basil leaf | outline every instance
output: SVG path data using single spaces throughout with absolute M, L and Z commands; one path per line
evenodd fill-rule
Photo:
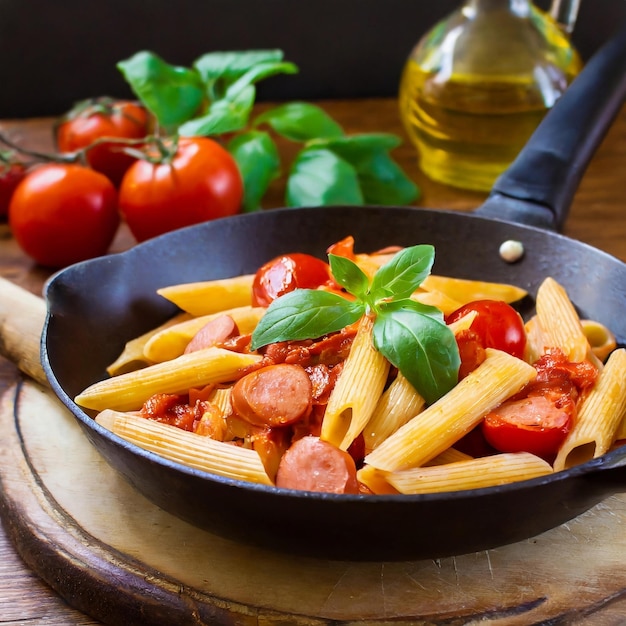
M 394 135 L 386 134 L 360 134 L 358 135 L 335 138 L 321 142 L 320 145 L 329 149 L 352 165 L 357 172 L 365 203 L 372 204 L 390 205 L 399 204 L 409 204 L 419 197 L 419 188 L 390 156 L 389 151 L 401 144 L 400 138 Z
M 128 59 L 117 63 L 117 67 L 122 73 L 137 97 L 156 118 L 161 126 L 167 129 L 178 126 L 194 116 L 198 111 L 204 99 L 204 90 L 201 78 L 196 71 L 188 68 L 174 66 L 167 63 L 154 53 L 147 51 L 141 51 Z
M 292 141 L 305 142 L 313 139 L 337 137 L 343 135 L 343 130 L 323 109 L 310 103 L 294 102 L 276 107 L 258 116 L 254 121 L 254 126 L 259 126 L 264 123 L 268 124 L 278 134 Z
M 220 134 L 237 131 L 243 128 L 247 125 L 255 100 L 256 91 L 254 86 L 250 85 L 239 94 L 236 100 L 220 100 L 211 104 L 206 115 L 188 121 L 180 126 L 178 131 L 181 136 L 203 136 Z
M 336 282 L 345 288 L 351 294 L 359 298 L 363 299 L 369 288 L 369 280 L 366 274 L 352 261 L 345 257 L 329 254 L 329 261 L 332 275 Z
M 247 87 L 265 78 L 278 74 L 294 74 L 298 72 L 298 67 L 294 64 L 286 61 L 282 63 L 265 63 L 259 64 L 250 69 L 227 88 L 223 97 L 230 100 L 237 98 L 239 93 Z
M 280 161 L 277 147 L 268 133 L 261 131 L 252 131 L 239 135 L 231 140 L 227 147 L 237 162 L 244 182 L 244 190 L 243 211 L 248 212 L 257 210 L 260 206 L 261 201 L 271 181 L 278 176 L 280 169 Z
M 336 332 L 358 320 L 363 315 L 363 305 L 357 301 L 350 301 L 334 293 L 319 290 L 297 289 L 273 301 L 253 332 L 250 348 L 254 350 L 274 342 L 317 338 L 332 332 Z
M 404 376 L 424 398 L 428 404 L 432 404 L 453 388 L 458 383 L 458 371 L 460 363 L 458 348 L 453 332 L 445 325 L 428 316 L 404 309 L 384 313 L 379 312 L 375 319 L 373 329 L 373 344 Z
M 419 314 L 428 316 L 441 323 L 445 323 L 444 313 L 438 308 L 431 305 L 427 305 L 409 298 L 404 299 L 396 300 L 394 299 L 380 303 L 377 309 L 384 312 L 390 312 L 404 310 L 408 310 Z
M 424 244 L 405 248 L 399 252 L 388 262 L 378 269 L 372 280 L 371 291 L 373 295 L 382 294 L 398 299 L 408 298 L 421 284 L 430 273 L 434 260 L 435 252 L 433 246 Z
M 193 65 L 200 75 L 205 85 L 207 95 L 211 101 L 219 100 L 225 97 L 226 91 L 230 85 L 259 63 L 274 63 L 282 61 L 284 53 L 280 50 L 260 50 L 217 52 L 204 54 L 195 61 Z
M 283 51 L 279 49 L 268 49 L 266 50 L 231 51 L 217 51 L 204 54 L 194 61 L 193 65 L 200 74 L 205 82 L 218 78 L 224 78 L 230 81 L 237 79 L 259 63 L 281 62 L 284 56 Z
M 287 184 L 286 195 L 286 204 L 293 207 L 304 206 L 339 205 L 344 204 L 359 205 L 364 204 L 356 173 L 350 165 L 329 151 L 325 150 L 303 149 L 292 164 Z

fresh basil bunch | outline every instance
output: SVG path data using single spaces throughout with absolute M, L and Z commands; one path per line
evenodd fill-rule
M 434 248 L 429 245 L 417 245 L 402 250 L 378 270 L 371 281 L 355 263 L 347 258 L 330 254 L 329 261 L 333 278 L 355 298 L 349 300 L 337 294 L 321 290 L 300 289 L 287 293 L 272 302 L 252 335 L 251 349 L 257 349 L 274 342 L 317 338 L 336 331 L 356 321 L 366 314 L 375 316 L 373 327 L 373 344 L 405 377 L 430 405 L 458 383 L 460 357 L 454 334 L 445 323 L 442 312 L 435 307 L 419 303 L 410 297 L 430 273 L 434 260 Z
M 295 74 L 299 69 L 292 63 L 284 61 L 282 50 L 252 50 L 241 52 L 212 52 L 199 57 L 189 68 L 170 65 L 153 52 L 142 51 L 117 65 L 137 97 L 155 117 L 163 133 L 185 136 L 213 136 L 228 135 L 227 147 L 238 163 L 245 185 L 244 211 L 258 211 L 270 183 L 281 174 L 282 165 L 276 144 L 270 131 L 302 146 L 288 170 L 284 204 L 291 207 L 343 204 L 407 205 L 419 197 L 419 190 L 390 156 L 390 151 L 401 143 L 400 137 L 385 133 L 346 135 L 340 126 L 321 107 L 305 102 L 285 103 L 252 118 L 257 82 L 278 74 Z

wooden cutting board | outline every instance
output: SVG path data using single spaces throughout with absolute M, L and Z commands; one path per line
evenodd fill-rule
M 530 540 L 494 550 L 443 559 L 396 563 L 368 562 L 339 562 L 301 558 L 244 546 L 197 529 L 153 506 L 100 458 L 72 417 L 51 392 L 28 379 L 5 392 L 0 407 L 0 510 L 6 528 L 26 563 L 71 605 L 106 623 L 171 625 L 202 624 L 256 625 L 331 625 L 510 624 L 608 624 L 626 623 L 626 495 L 614 496 L 573 521 Z

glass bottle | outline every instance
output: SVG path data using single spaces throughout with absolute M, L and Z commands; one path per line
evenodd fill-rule
M 399 91 L 400 115 L 410 138 L 418 150 L 421 168 L 426 175 L 439 182 L 466 189 L 488 191 L 500 173 L 506 169 L 526 142 L 547 111 L 557 100 L 581 68 L 581 61 L 568 36 L 576 16 L 578 0 L 554 0 L 552 14 L 566 15 L 567 22 L 559 24 L 551 15 L 540 10 L 530 0 L 466 0 L 460 8 L 432 28 L 418 43 L 410 54 L 403 71 Z

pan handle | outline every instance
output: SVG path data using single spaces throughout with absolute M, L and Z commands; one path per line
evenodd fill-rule
M 621 107 L 626 93 L 626 21 L 612 37 L 594 55 L 545 117 L 511 166 L 497 179 L 487 200 L 474 213 L 487 217 L 495 218 L 557 230 L 561 229 L 569 212 L 570 205 L 586 168 Z

